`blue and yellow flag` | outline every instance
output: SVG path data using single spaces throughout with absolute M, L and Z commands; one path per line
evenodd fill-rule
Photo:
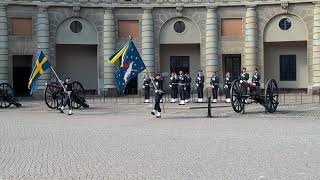
M 146 67 L 136 47 L 131 39 L 127 45 L 127 47 L 122 55 L 122 60 L 121 65 L 117 71 L 115 73 L 116 81 L 116 85 L 117 89 L 120 94 L 124 94 L 123 93 L 128 82 L 132 79 L 136 77 L 139 73 L 143 71 Z
M 37 60 L 30 76 L 28 84 L 28 88 L 30 89 L 30 95 L 32 95 L 34 91 L 36 86 L 36 82 L 39 77 L 46 71 L 50 68 L 51 68 L 51 64 L 48 61 L 48 60 L 43 52 L 42 50 Z
M 122 56 L 126 51 L 129 47 L 129 45 L 131 41 L 131 38 L 130 40 L 118 49 L 113 55 L 109 57 L 108 61 L 110 64 L 114 64 L 121 56 L 122 58 Z

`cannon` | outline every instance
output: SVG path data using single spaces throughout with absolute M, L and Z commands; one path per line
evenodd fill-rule
M 45 94 L 45 102 L 48 107 L 52 109 L 56 109 L 61 106 L 61 105 L 63 101 L 64 90 L 61 84 L 57 82 L 52 82 L 47 84 L 46 83 Z M 72 82 L 72 92 L 70 95 L 72 100 L 71 104 L 72 108 L 77 109 L 81 107 L 87 108 L 90 106 L 86 103 L 85 96 L 85 91 L 83 85 L 79 82 L 74 81 L 76 82 Z
M 7 108 L 11 106 L 11 105 L 15 105 L 17 107 L 21 107 L 21 105 L 16 98 L 14 94 L 14 91 L 11 85 L 7 83 L 1 83 L 0 86 L 0 108 Z
M 245 104 L 248 104 L 248 99 L 250 103 L 258 103 L 262 105 L 265 109 L 265 113 L 273 113 L 276 111 L 279 104 L 279 89 L 277 84 L 275 80 L 273 79 L 269 79 L 265 85 L 265 89 L 261 89 L 260 87 L 255 86 L 255 84 L 246 82 L 243 82 L 239 80 L 235 80 L 232 82 L 230 94 L 231 102 L 233 110 L 238 113 L 243 112 L 244 114 L 245 108 Z

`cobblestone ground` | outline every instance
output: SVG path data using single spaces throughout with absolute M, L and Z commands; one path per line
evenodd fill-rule
M 298 105 L 282 105 L 276 114 L 264 114 L 263 108 L 259 105 L 249 105 L 246 114 L 235 114 L 230 107 L 213 109 L 214 118 L 206 118 L 206 109 L 188 110 L 192 106 L 205 106 L 205 104 L 190 104 L 183 107 L 166 103 L 166 112 L 161 119 L 157 119 L 150 115 L 151 106 L 137 103 L 98 103 L 90 104 L 92 108 L 85 110 L 75 110 L 74 115 L 68 116 L 46 108 L 43 102 L 39 101 L 22 102 L 24 107 L 18 108 L 0 109 L 0 179 L 224 179 L 286 179 L 291 180 L 320 179 L 320 107 L 318 103 Z

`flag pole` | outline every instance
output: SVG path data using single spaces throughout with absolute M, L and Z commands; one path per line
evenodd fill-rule
M 54 74 L 58 80 L 60 84 L 64 90 L 64 92 L 67 92 L 69 98 L 69 102 L 70 108 L 72 108 L 71 99 L 70 95 L 67 91 L 63 84 L 62 83 L 60 79 L 55 71 L 51 65 L 51 69 Z

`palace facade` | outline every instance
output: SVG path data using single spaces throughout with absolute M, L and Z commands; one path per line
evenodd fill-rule
M 241 67 L 246 67 L 251 76 L 257 67 L 262 77 L 262 86 L 270 78 L 275 78 L 281 88 L 290 89 L 303 89 L 308 91 L 320 87 L 320 1 L 298 0 L 283 1 L 275 0 L 169 0 L 40 0 L 1 0 L 0 5 L 0 82 L 8 82 L 15 88 L 18 93 L 27 94 L 27 82 L 34 63 L 41 50 L 45 53 L 56 71 L 62 79 L 67 76 L 75 81 L 79 81 L 88 89 L 94 90 L 98 93 L 111 91 L 115 90 L 114 72 L 119 64 L 110 65 L 105 61 L 122 44 L 127 41 L 129 35 L 131 35 L 150 74 L 162 72 L 167 86 L 169 76 L 172 71 L 183 70 L 190 73 L 194 81 L 198 70 L 203 69 L 207 84 L 214 71 L 218 72 L 221 78 L 228 71 L 234 76 L 239 75 Z M 143 73 L 129 83 L 127 93 L 134 93 L 142 87 Z M 53 80 L 54 76 L 49 70 L 38 82 L 38 90 L 43 89 L 46 82 Z

